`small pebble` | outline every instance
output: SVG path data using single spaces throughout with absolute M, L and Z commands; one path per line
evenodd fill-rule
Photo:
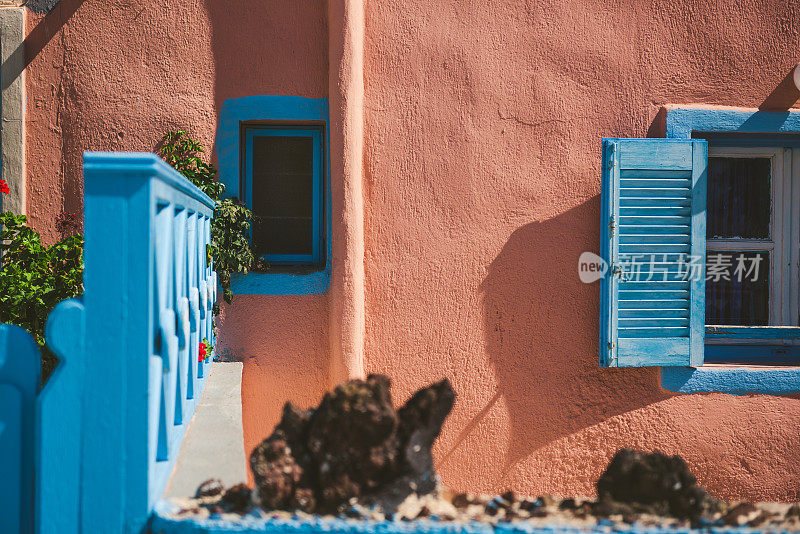
M 458 493 L 453 497 L 452 502 L 453 506 L 457 508 L 465 508 L 472 504 L 478 504 L 479 501 L 475 494 L 469 493 Z
M 496 496 L 486 504 L 486 511 L 489 515 L 493 516 L 497 515 L 499 510 L 508 510 L 511 506 L 513 499 L 513 492 L 511 495 L 511 500 L 507 499 L 505 494 L 502 496 Z
M 744 502 L 734 507 L 723 516 L 722 519 L 724 523 L 730 526 L 744 526 L 758 519 L 764 513 L 751 503 L 747 502 Z
M 200 484 L 197 489 L 195 494 L 195 498 L 200 498 L 213 496 L 221 494 L 224 490 L 224 486 L 219 479 L 208 479 Z
M 552 507 L 557 505 L 557 500 L 552 496 L 548 494 L 544 494 L 544 495 L 539 496 L 538 500 L 540 501 L 542 506 L 548 507 Z
M 562 501 L 558 506 L 559 510 L 573 510 L 577 509 L 577 505 L 575 499 L 571 498 L 567 498 Z
M 239 513 L 244 513 L 248 511 L 252 505 L 251 490 L 246 484 L 241 483 L 228 488 L 225 492 L 219 503 L 229 511 Z
M 528 499 L 523 499 L 520 503 L 520 509 L 526 511 L 532 511 L 543 506 L 539 499 L 534 500 Z

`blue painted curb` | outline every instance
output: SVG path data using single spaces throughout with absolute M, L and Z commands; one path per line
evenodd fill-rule
M 258 510 L 239 519 L 233 520 L 212 517 L 205 519 L 187 517 L 179 519 L 169 517 L 176 509 L 174 505 L 163 500 L 156 507 L 150 525 L 150 531 L 157 534 L 221 534 L 226 533 L 317 534 L 545 534 L 614 533 L 647 534 L 752 534 L 786 532 L 777 530 L 759 530 L 747 528 L 704 528 L 698 529 L 630 526 L 624 527 L 599 524 L 585 529 L 564 525 L 543 526 L 526 522 L 520 522 L 489 524 L 477 522 L 438 521 L 429 519 L 401 522 L 328 518 L 315 516 L 286 519 L 264 518 Z

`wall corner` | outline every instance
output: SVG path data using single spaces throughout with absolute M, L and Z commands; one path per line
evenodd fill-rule
M 333 386 L 345 379 L 362 378 L 364 374 L 365 303 L 363 174 L 364 106 L 364 9 L 363 0 L 328 0 L 329 54 L 330 143 L 332 222 L 332 269 L 329 295 L 330 353 L 330 381 Z
M 25 26 L 26 15 L 24 7 L 1 7 L 0 12 L 0 55 L 2 59 L 2 68 L 0 75 L 2 82 L 2 131 L 0 135 L 0 159 L 2 166 L 2 177 L 9 185 L 10 194 L 2 198 L 2 210 L 22 214 L 26 213 L 25 115 L 26 96 L 24 39 L 26 33 Z

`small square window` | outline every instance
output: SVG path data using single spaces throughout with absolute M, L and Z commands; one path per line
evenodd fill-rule
M 322 128 L 310 126 L 245 127 L 244 175 L 242 196 L 253 211 L 252 240 L 254 250 L 271 264 L 305 266 L 320 265 L 324 263 L 323 198 L 323 165 Z

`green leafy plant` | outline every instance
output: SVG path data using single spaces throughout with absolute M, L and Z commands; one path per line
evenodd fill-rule
M 83 236 L 79 234 L 71 235 L 50 246 L 43 245 L 39 234 L 27 225 L 27 217 L 9 212 L 0 213 L 0 322 L 13 324 L 23 327 L 31 333 L 39 345 L 44 347 L 44 328 L 49 313 L 60 301 L 80 295 L 83 291 Z M 47 377 L 55 366 L 57 359 L 46 349 L 43 353 L 43 377 Z
M 234 199 L 222 199 L 217 205 L 211 227 L 211 238 L 210 253 L 213 259 L 213 264 L 223 290 L 223 299 L 230 304 L 232 298 L 231 283 L 231 275 L 237 272 L 246 273 L 254 266 L 255 258 L 247 235 L 251 224 L 251 210 Z
M 159 156 L 199 188 L 214 201 L 218 201 L 225 188 L 217 179 L 217 170 L 213 165 L 203 162 L 200 157 L 205 151 L 202 145 L 193 139 L 183 130 L 177 130 L 166 133 L 159 144 L 158 149 Z
M 223 291 L 223 298 L 228 304 L 232 301 L 231 275 L 238 272 L 246 273 L 259 263 L 252 250 L 248 236 L 251 227 L 252 211 L 235 198 L 223 199 L 218 198 L 224 193 L 224 185 L 217 180 L 217 170 L 213 165 L 203 162 L 199 156 L 205 152 L 203 146 L 194 140 L 182 129 L 164 134 L 158 148 L 158 154 L 169 164 L 202 190 L 217 203 L 211 226 L 211 243 L 208 250 L 209 259 L 213 259 L 213 266 Z

